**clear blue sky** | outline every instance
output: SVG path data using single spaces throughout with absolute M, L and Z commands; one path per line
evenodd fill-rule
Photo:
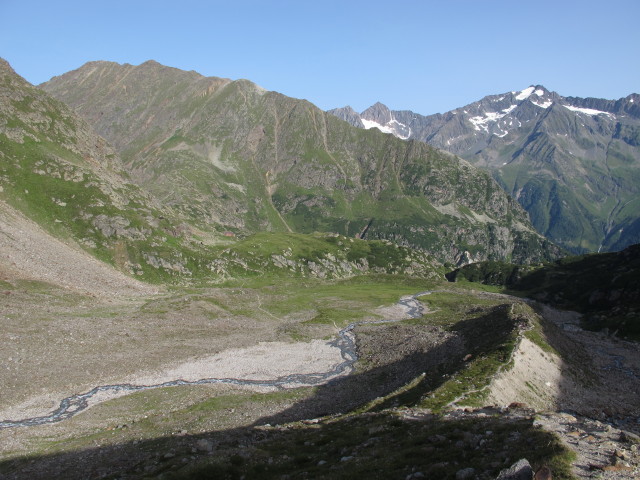
M 490 0 L 367 0 L 266 1 L 248 0 L 202 1 L 92 0 L 0 0 L 0 55 L 10 62 L 17 72 L 35 85 L 95 59 L 137 64 L 153 58 L 163 64 L 212 76 L 249 79 L 265 88 L 310 101 L 324 109 L 350 105 L 360 112 L 378 100 L 395 109 L 408 109 L 424 114 L 446 111 L 477 100 L 486 95 L 521 89 L 537 83 L 566 96 L 617 98 L 640 92 L 640 0 L 556 0 L 552 1 Z

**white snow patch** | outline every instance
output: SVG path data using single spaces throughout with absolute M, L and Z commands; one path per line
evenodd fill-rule
M 574 112 L 586 114 L 592 116 L 600 115 L 601 114 L 609 116 L 609 117 L 614 118 L 614 117 L 615 116 L 610 113 L 593 109 L 577 107 L 569 105 L 564 105 L 564 107 Z
M 487 121 L 496 121 L 505 116 L 502 114 L 495 112 L 487 112 L 485 113 Z
M 630 99 L 630 103 L 634 103 L 634 99 Z
M 394 119 L 393 119 L 386 125 L 394 124 L 402 128 L 407 130 L 409 132 L 405 135 L 403 135 L 394 130 L 394 135 L 398 136 L 397 137 L 405 140 L 409 138 L 411 134 L 411 128 L 402 123 Z
M 377 128 L 381 131 L 385 133 L 393 133 L 392 129 L 385 125 L 382 125 L 374 121 L 367 120 L 365 119 L 361 119 L 362 122 L 365 128 L 366 129 Z
M 411 133 L 411 129 L 397 120 L 393 119 L 386 124 L 382 125 L 374 121 L 363 119 L 361 119 L 365 129 L 377 128 L 384 133 L 388 133 L 392 134 L 397 137 L 404 140 L 408 139 Z M 400 127 L 408 130 L 408 135 L 403 135 L 397 132 L 397 130 L 393 128 L 394 124 Z
M 536 103 L 536 102 L 532 100 L 531 103 L 541 108 L 545 109 L 549 107 L 553 104 L 553 101 L 549 100 L 546 101 L 542 103 Z
M 534 91 L 536 87 L 528 87 L 520 92 L 515 98 L 517 99 L 515 100 L 524 100 L 528 98 Z
M 543 90 L 539 89 L 536 89 L 534 93 L 538 96 L 543 96 L 545 92 Z
M 518 105 L 512 105 L 498 112 L 487 112 L 482 116 L 471 117 L 469 120 L 473 125 L 476 131 L 485 131 L 486 133 L 490 133 L 488 123 L 495 122 L 499 124 L 499 120 L 511 113 Z M 503 129 L 499 132 L 491 132 L 495 135 L 501 138 L 505 136 L 510 132 L 504 128 L 507 124 L 507 119 L 502 121 Z M 509 118 L 509 125 L 513 125 L 513 121 Z
M 495 112 L 486 112 L 484 117 L 482 116 L 471 117 L 469 120 L 474 126 L 474 129 L 478 131 L 484 130 L 485 132 L 489 133 L 487 124 L 490 122 L 495 122 L 506 115 Z

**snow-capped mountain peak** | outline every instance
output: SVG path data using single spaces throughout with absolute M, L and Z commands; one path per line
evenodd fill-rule
M 477 147 L 476 151 L 499 139 L 504 143 L 509 143 L 529 131 L 549 114 L 553 116 L 562 115 L 578 115 L 581 125 L 586 121 L 619 120 L 624 117 L 640 119 L 640 96 L 633 94 L 617 101 L 592 98 L 564 97 L 538 84 L 533 84 L 522 90 L 488 96 L 476 102 L 443 114 L 424 116 L 408 111 L 393 111 L 381 103 L 376 103 L 357 116 L 352 110 L 337 109 L 330 112 L 354 125 L 368 129 L 375 128 L 403 139 L 414 138 L 426 141 L 437 147 L 460 154 Z M 556 129 L 562 121 L 550 129 Z
M 360 117 L 365 129 L 377 128 L 382 132 L 392 134 L 401 139 L 408 139 L 411 135 L 411 128 L 397 120 L 389 108 L 382 103 L 378 102 L 361 113 Z
M 637 186 L 640 182 L 640 95 L 634 93 L 616 100 L 596 98 L 564 97 L 535 83 L 522 90 L 487 96 L 477 101 L 445 113 L 423 116 L 410 111 L 389 111 L 376 105 L 377 117 L 366 117 L 367 125 L 406 138 L 406 134 L 398 135 L 397 125 L 407 126 L 412 138 L 460 156 L 477 166 L 487 168 L 529 213 L 536 228 L 555 242 L 574 251 L 616 249 L 637 242 L 640 237 L 640 220 L 631 207 L 638 197 Z M 572 237 L 571 232 L 582 232 L 579 238 Z M 347 119 L 343 111 L 340 118 Z

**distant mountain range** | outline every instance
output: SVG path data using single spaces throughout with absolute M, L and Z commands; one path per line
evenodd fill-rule
M 560 250 L 534 231 L 523 209 L 487 174 L 455 156 L 419 142 L 406 142 L 373 130 L 364 130 L 352 127 L 303 100 L 298 100 L 265 90 L 248 81 L 208 77 L 149 62 L 136 66 L 94 61 L 41 85 L 43 90 L 70 106 L 116 149 L 131 180 L 178 216 L 182 223 L 206 236 L 228 233 L 242 236 L 263 231 L 308 233 L 325 232 L 383 240 L 430 253 L 437 261 L 458 264 L 489 258 L 533 262 L 560 256 Z
M 591 98 L 563 97 L 538 85 L 519 91 L 484 97 L 479 101 L 443 114 L 425 116 L 409 111 L 392 111 L 380 102 L 359 114 L 349 107 L 335 109 L 328 112 L 355 126 L 367 129 L 375 128 L 403 139 L 415 139 L 460 156 L 475 165 L 489 170 L 494 177 L 527 211 L 535 228 L 554 242 L 576 253 L 594 251 L 619 250 L 631 244 L 640 242 L 640 95 L 634 94 L 615 101 Z

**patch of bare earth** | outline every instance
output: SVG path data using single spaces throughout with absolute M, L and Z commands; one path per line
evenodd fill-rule
M 99 261 L 71 242 L 63 242 L 49 234 L 38 225 L 0 200 L 0 277 L 6 280 L 17 279 L 33 280 L 49 283 L 81 293 L 102 297 L 128 297 L 158 293 L 159 288 L 135 280 Z

